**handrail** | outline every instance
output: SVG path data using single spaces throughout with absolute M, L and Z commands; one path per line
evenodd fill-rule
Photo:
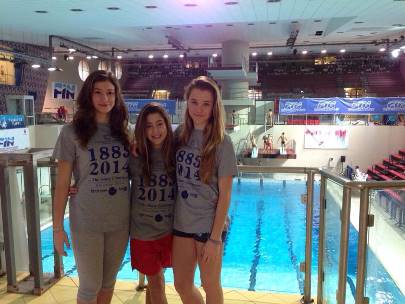
M 319 169 L 318 168 L 310 167 L 290 167 L 262 166 L 242 165 L 238 165 L 238 168 L 239 172 L 252 173 L 293 173 L 306 174 L 310 172 L 319 173 Z

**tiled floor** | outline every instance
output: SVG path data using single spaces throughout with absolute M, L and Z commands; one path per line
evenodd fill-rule
M 6 280 L 4 277 L 0 279 L 0 304 L 23 304 L 27 303 L 32 304 L 72 304 L 76 303 L 76 297 L 78 278 L 65 277 L 49 290 L 39 297 L 37 296 L 6 293 Z M 241 290 L 224 289 L 225 304 L 241 304 L 245 303 L 270 304 L 299 304 L 301 296 L 297 295 L 289 295 L 271 294 L 260 292 L 253 292 Z M 117 304 L 123 303 L 128 304 L 141 304 L 145 303 L 145 292 L 135 292 L 135 282 L 121 281 L 116 284 L 115 292 L 112 303 Z M 180 304 L 181 302 L 179 297 L 174 289 L 173 285 L 168 284 L 166 288 L 166 292 L 169 304 Z

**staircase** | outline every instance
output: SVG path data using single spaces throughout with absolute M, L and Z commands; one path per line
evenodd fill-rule
M 401 149 L 397 154 L 392 154 L 387 158 L 383 159 L 381 163 L 375 164 L 367 169 L 367 174 L 369 175 L 369 179 L 374 180 L 382 181 L 405 180 L 405 150 Z M 380 195 L 380 201 L 385 202 L 384 207 L 386 212 L 389 213 L 391 220 L 400 227 L 404 227 L 405 221 L 405 188 L 400 190 L 384 190 L 378 191 L 378 195 Z

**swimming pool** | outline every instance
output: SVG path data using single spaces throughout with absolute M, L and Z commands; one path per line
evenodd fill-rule
M 269 179 L 264 179 L 262 187 L 257 178 L 242 178 L 241 183 L 235 179 L 233 185 L 232 200 L 229 213 L 231 223 L 225 247 L 222 276 L 222 282 L 224 287 L 298 294 L 303 293 L 304 281 L 304 275 L 299 270 L 299 263 L 305 259 L 305 205 L 300 202 L 300 195 L 305 192 L 305 181 L 290 181 L 286 182 Z M 405 298 L 400 292 L 381 264 L 376 261 L 379 276 L 368 283 L 367 293 L 370 298 L 370 303 L 405 303 Z M 353 299 L 356 268 L 354 262 L 357 250 L 357 231 L 352 227 L 350 233 L 349 256 L 347 294 L 347 303 L 354 303 Z M 315 201 L 314 208 L 312 285 L 312 296 L 316 295 L 317 278 L 319 202 Z M 53 272 L 52 233 L 50 228 L 41 232 L 42 240 L 44 272 Z M 131 270 L 129 252 L 127 252 L 118 276 L 122 279 L 137 280 L 137 274 Z M 67 250 L 69 257 L 63 259 L 66 275 L 77 275 L 71 250 Z M 338 256 L 333 248 L 339 245 L 328 244 L 331 250 L 325 263 L 336 264 Z M 319 200 L 319 184 L 315 182 L 314 196 L 315 200 Z M 168 282 L 173 282 L 172 270 L 168 270 L 165 275 Z M 338 212 L 337 204 L 334 208 L 328 208 L 329 212 Z M 195 282 L 199 283 L 199 278 L 197 274 Z M 340 225 L 336 222 L 328 225 Z

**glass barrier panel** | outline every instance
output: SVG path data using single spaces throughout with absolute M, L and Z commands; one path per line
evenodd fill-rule
M 325 217 L 325 224 L 323 262 L 324 272 L 323 295 L 324 302 L 330 304 L 337 303 L 336 298 L 336 294 L 338 287 L 339 261 L 340 252 L 341 226 L 340 214 L 343 197 L 343 187 L 339 184 L 338 184 L 328 179 L 326 180 L 325 195 L 326 202 Z
M 50 171 L 50 167 L 37 167 L 38 193 L 39 202 L 40 222 L 40 226 L 42 227 L 46 225 L 52 224 L 52 203 L 51 190 Z
M 38 199 L 40 220 L 41 242 L 42 263 L 43 271 L 45 277 L 50 277 L 54 275 L 54 252 L 53 237 L 52 222 L 53 218 L 52 211 L 51 179 L 51 172 L 50 167 L 37 166 L 37 183 Z
M 377 303 L 405 303 L 405 265 L 404 261 L 405 245 L 405 232 L 404 225 L 405 203 L 405 188 L 396 190 L 392 189 L 382 189 L 370 192 L 370 212 L 374 217 L 374 226 L 368 229 L 368 243 L 366 267 L 367 271 L 365 285 L 365 296 L 370 299 L 370 304 Z
M 222 282 L 224 287 L 249 289 L 254 290 L 271 291 L 281 293 L 303 294 L 304 286 L 304 274 L 299 271 L 299 263 L 305 260 L 305 225 L 306 205 L 301 202 L 301 196 L 306 193 L 305 175 L 299 174 L 264 174 L 243 173 L 241 177 L 234 179 L 232 192 L 231 205 L 229 211 L 230 222 L 223 261 L 222 276 Z M 243 254 L 239 251 L 243 248 Z
M 9 177 L 9 185 L 11 209 L 12 230 L 13 236 L 15 260 L 17 279 L 21 279 L 29 274 L 28 236 L 27 231 L 26 210 L 25 195 L 23 167 L 8 167 L 7 169 Z

